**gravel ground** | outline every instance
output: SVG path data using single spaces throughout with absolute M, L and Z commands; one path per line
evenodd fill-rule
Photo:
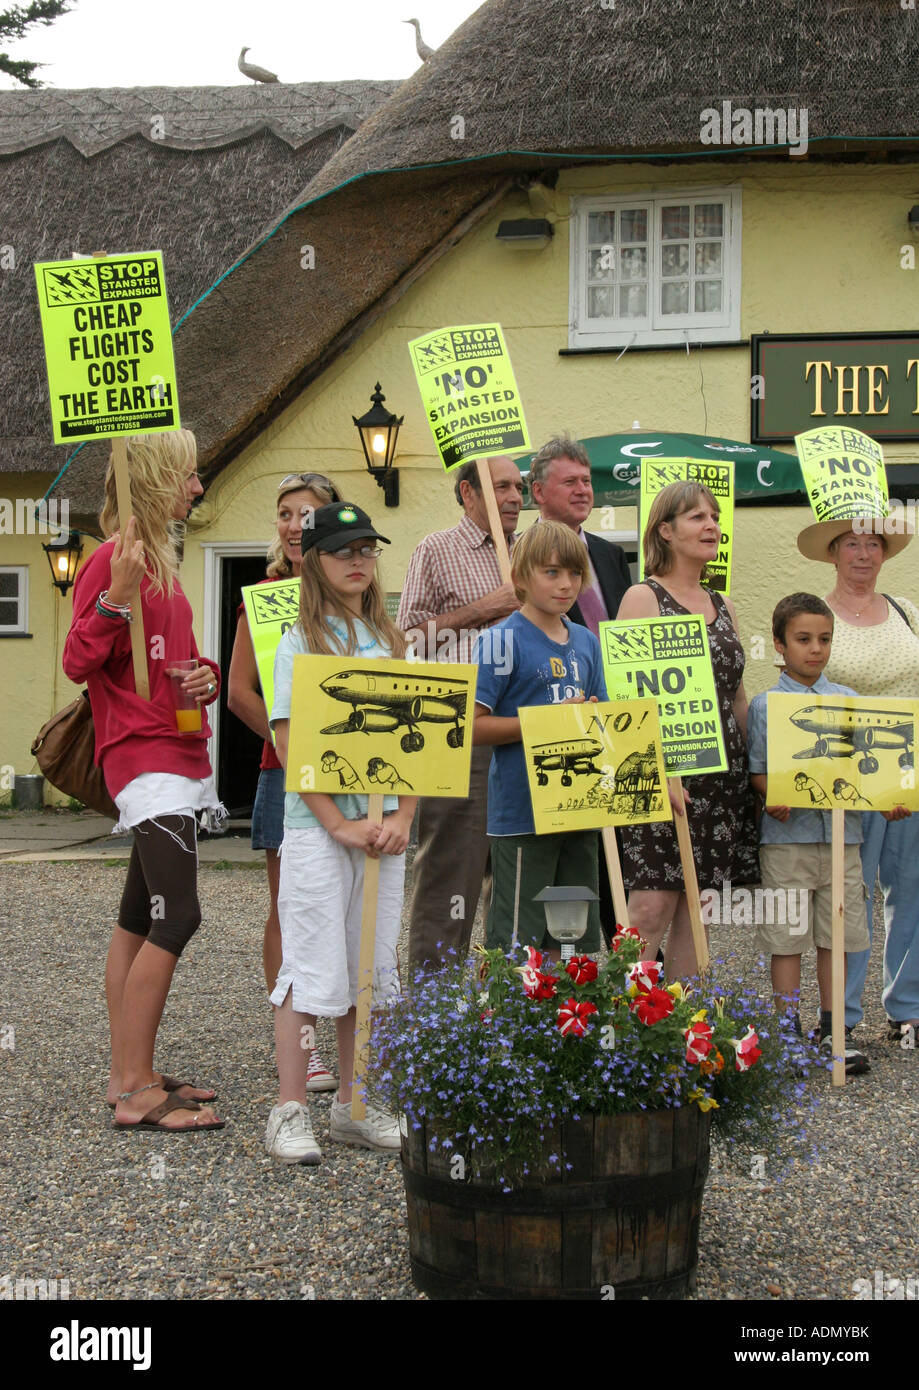
M 69 1280 L 71 1298 L 409 1300 L 418 1298 L 410 1279 L 404 1220 L 405 1206 L 398 1160 L 328 1142 L 328 1096 L 310 1100 L 324 1161 L 317 1169 L 278 1166 L 263 1151 L 264 1127 L 275 1093 L 272 1026 L 261 974 L 261 929 L 265 907 L 264 875 L 253 869 L 201 869 L 200 884 L 204 923 L 181 962 L 161 1030 L 158 1061 L 162 1068 L 218 1089 L 226 1130 L 193 1137 L 113 1133 L 104 1100 L 107 1029 L 101 985 L 105 949 L 124 874 L 123 864 L 0 864 L 0 1191 L 0 1275 Z M 833 1095 L 823 1074 L 813 1084 L 823 1100 L 814 1125 L 820 1160 L 776 1184 L 769 1171 L 751 1178 L 726 1169 L 714 1171 L 707 1186 L 700 1238 L 699 1299 L 853 1299 L 856 1279 L 919 1277 L 919 1192 L 912 1169 L 919 1102 L 916 1080 L 919 1057 L 884 1043 L 879 952 L 869 974 L 867 1020 L 855 1039 L 871 1058 L 872 1071 Z M 748 929 L 715 928 L 713 955 L 735 950 L 756 970 Z M 812 958 L 802 1011 L 806 1024 L 817 1013 Z M 332 1026 L 321 1020 L 318 1041 L 327 1059 L 335 1056 Z

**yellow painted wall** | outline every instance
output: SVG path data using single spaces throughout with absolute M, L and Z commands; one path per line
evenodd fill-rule
M 513 195 L 399 300 L 221 475 L 194 516 L 186 545 L 183 585 L 198 616 L 203 609 L 204 543 L 250 542 L 255 553 L 270 540 L 277 479 L 294 470 L 327 472 L 394 542 L 381 562 L 384 587 L 398 592 L 412 550 L 424 533 L 452 525 L 460 516 L 450 481 L 437 463 L 406 348 L 408 339 L 444 324 L 498 320 L 503 326 L 523 397 L 534 447 L 561 430 L 583 437 L 621 432 L 633 426 L 749 439 L 750 347 L 685 352 L 680 350 L 558 357 L 568 342 L 569 200 L 574 195 L 733 186 L 742 187 L 742 337 L 761 332 L 913 331 L 919 318 L 919 272 L 900 268 L 908 210 L 916 200 L 916 172 L 912 166 L 836 166 L 780 161 L 766 163 L 591 166 L 561 173 L 556 190 Z M 810 517 L 806 508 L 740 508 L 734 592 L 748 653 L 748 684 L 752 694 L 773 682 L 769 617 L 777 598 L 800 587 L 824 594 L 834 579 L 832 569 L 805 561 L 795 549 L 794 536 Z M 8 715 L 0 740 L 0 764 L 22 766 L 37 723 L 65 700 L 68 686 L 61 674 L 52 686 L 54 605 L 69 619 L 69 604 L 52 591 L 45 558 L 33 538 L 4 538 L 2 554 L 30 555 L 35 640 L 1 645 Z M 406 417 L 399 439 L 400 507 L 384 509 L 382 493 L 366 472 L 351 416 L 364 413 L 376 381 L 382 381 L 387 407 Z M 528 215 L 549 216 L 556 231 L 550 246 L 539 252 L 510 251 L 494 239 L 499 220 Z M 913 546 L 883 570 L 882 588 L 919 598 L 918 553 Z M 884 447 L 888 463 L 919 461 L 919 441 Z M 47 483 L 28 478 L 3 482 L 39 497 Z M 626 509 L 617 509 L 616 528 L 630 524 Z

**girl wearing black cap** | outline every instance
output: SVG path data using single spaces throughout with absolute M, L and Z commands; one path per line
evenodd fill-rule
M 368 820 L 366 796 L 345 792 L 340 795 L 286 793 L 279 899 L 283 960 L 271 1001 L 274 1007 L 280 1097 L 268 1120 L 266 1150 L 281 1162 L 316 1164 L 321 1156 L 304 1103 L 312 1014 L 336 1018 L 340 1087 L 331 1109 L 331 1139 L 383 1151 L 397 1151 L 401 1140 L 395 1119 L 368 1105 L 365 1121 L 351 1121 L 350 1109 L 364 861 L 368 855 L 381 859 L 374 970 L 375 999 L 397 992 L 396 947 L 400 926 L 404 883 L 404 856 L 417 798 L 385 796 L 382 823 Z M 276 657 L 271 718 L 279 757 L 286 766 L 294 656 L 300 653 L 358 656 L 363 660 L 405 656 L 405 637 L 388 616 L 375 570 L 381 536 L 361 508 L 334 502 L 315 510 L 312 529 L 303 530 L 299 623 L 282 638 Z

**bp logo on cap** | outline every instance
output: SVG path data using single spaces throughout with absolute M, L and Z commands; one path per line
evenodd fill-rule
M 340 510 L 337 514 L 338 520 L 343 523 L 352 523 L 358 520 L 356 513 L 352 508 L 347 507 Z

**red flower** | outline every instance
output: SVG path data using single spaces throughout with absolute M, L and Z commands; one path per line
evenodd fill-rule
M 712 1049 L 713 1027 L 704 1021 L 698 1021 L 683 1031 L 686 1042 L 686 1061 L 692 1065 L 700 1063 L 707 1058 Z
M 538 1000 L 551 999 L 556 991 L 556 982 L 554 976 L 543 973 L 538 969 L 544 958 L 539 951 L 532 947 L 527 947 L 527 964 L 520 969 L 525 992 L 529 998 Z
M 589 956 L 573 956 L 564 968 L 577 986 L 596 980 L 598 973 L 598 966 Z
M 630 984 L 635 986 L 639 992 L 648 992 L 657 985 L 663 972 L 663 967 L 657 960 L 651 961 L 641 961 L 631 967 L 626 975 Z
M 612 942 L 612 951 L 617 952 L 621 944 L 628 938 L 632 938 L 641 941 L 640 933 L 636 928 L 631 926 L 624 928 L 617 926 L 617 930 Z
M 759 1039 L 752 1026 L 748 1026 L 747 1032 L 741 1040 L 731 1039 L 736 1055 L 736 1070 L 742 1072 L 750 1069 L 761 1056 L 761 1051 L 757 1046 Z
M 639 1018 L 641 1022 L 647 1025 L 652 1025 L 667 1017 L 674 1010 L 674 997 L 665 990 L 652 986 L 649 990 L 640 992 L 630 1003 L 629 1007 Z
M 557 1026 L 563 1036 L 570 1034 L 577 1036 L 583 1036 L 587 1030 L 587 1021 L 591 1015 L 597 1012 L 596 1006 L 588 1001 L 578 1002 L 573 998 L 569 998 L 566 1004 L 559 1008 L 557 1019 Z

